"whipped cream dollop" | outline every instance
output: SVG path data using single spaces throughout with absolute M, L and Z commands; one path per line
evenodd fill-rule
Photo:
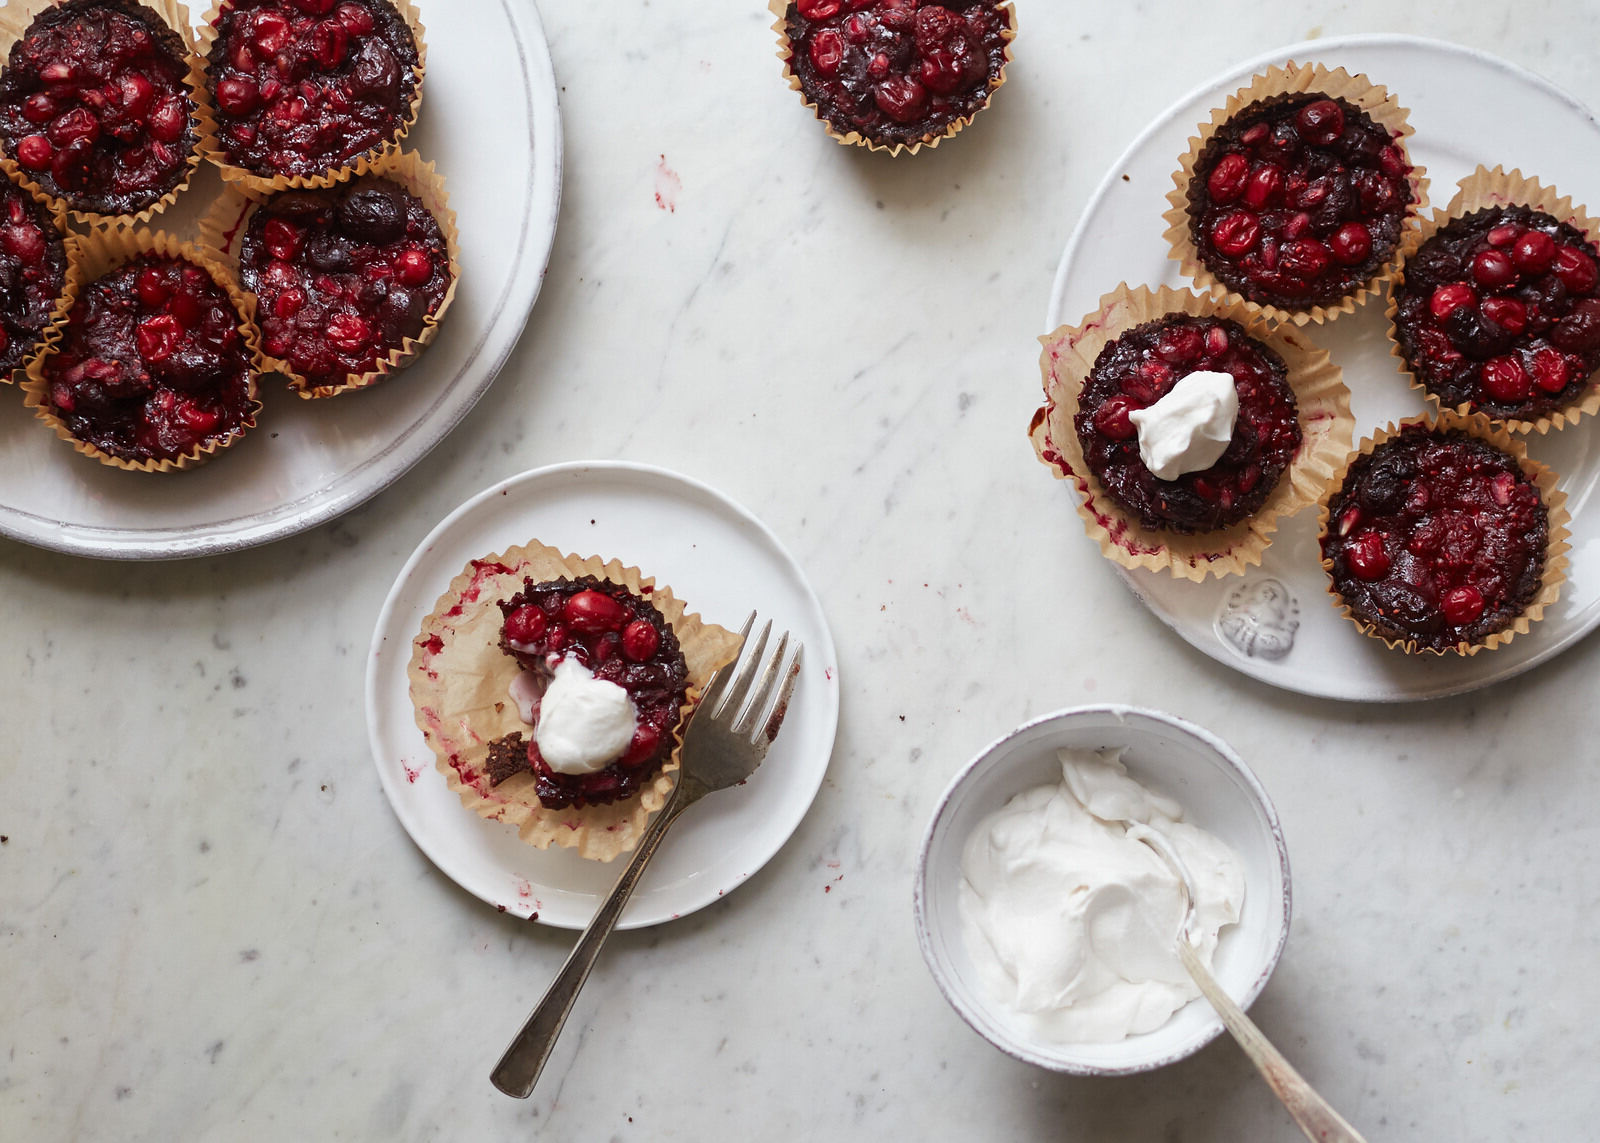
M 597 772 L 621 756 L 629 747 L 637 726 L 637 711 L 627 691 L 610 681 L 597 678 L 571 655 L 561 660 L 539 699 L 534 735 L 541 756 L 553 771 L 565 774 L 585 774 Z M 535 721 L 525 672 L 511 683 L 511 694 L 526 722 Z
M 1164 396 L 1146 408 L 1128 414 L 1137 431 L 1141 459 L 1153 474 L 1162 480 L 1174 480 L 1183 474 L 1207 469 L 1219 459 L 1230 443 L 1238 413 L 1238 396 L 1231 374 L 1203 369 L 1183 376 Z
M 1238 921 L 1244 897 L 1243 866 L 1234 851 L 1214 836 L 1182 820 L 1182 807 L 1130 779 L 1117 751 L 1060 750 L 1062 783 L 1024 791 L 978 825 L 964 846 L 959 900 L 964 942 L 985 993 L 1016 1014 L 1040 1038 L 1059 1043 L 1108 1043 L 1157 1028 L 1199 993 L 1178 958 L 1174 942 L 1185 912 L 1182 884 L 1156 852 L 1129 834 L 1143 827 L 1163 833 L 1191 873 L 1197 892 L 1197 914 L 1192 939 L 1203 963 L 1210 967 L 1221 927 Z

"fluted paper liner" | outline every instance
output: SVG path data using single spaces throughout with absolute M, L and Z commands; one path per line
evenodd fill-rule
M 72 303 L 67 291 L 67 282 L 75 256 L 76 240 L 66 226 L 65 214 L 60 205 L 35 187 L 19 186 L 18 189 L 27 194 L 44 209 L 63 244 L 65 259 L 62 283 L 47 322 L 17 366 L 0 374 L 0 384 L 13 384 L 19 374 L 25 376 L 28 370 L 43 353 L 59 323 L 63 320 Z
M 417 50 L 416 79 L 409 102 L 393 135 L 367 152 L 349 157 L 345 162 L 312 175 L 263 175 L 233 163 L 221 139 L 216 107 L 206 82 L 200 83 L 197 93 L 197 119 L 200 126 L 200 153 L 217 166 L 225 182 L 240 185 L 253 194 L 264 195 L 278 190 L 323 187 L 343 180 L 360 159 L 376 162 L 399 149 L 419 114 L 424 85 L 426 60 L 425 29 L 417 9 L 411 0 L 380 0 L 393 8 L 410 29 Z M 208 63 L 218 34 L 217 22 L 225 8 L 232 6 L 232 0 L 215 0 L 198 29 L 198 53 L 203 65 Z
M 1326 322 L 1367 302 L 1397 270 L 1406 238 L 1427 203 L 1427 181 L 1424 168 L 1414 164 L 1405 141 L 1414 132 L 1408 121 L 1409 112 L 1383 87 L 1371 83 L 1364 74 L 1352 76 L 1342 68 L 1331 71 L 1319 64 L 1302 65 L 1290 60 L 1285 66 L 1271 66 L 1213 111 L 1209 122 L 1200 124 L 1174 176 L 1175 188 L 1166 195 L 1172 207 L 1162 216 L 1169 226 L 1163 235 L 1170 247 L 1169 257 L 1181 263 L 1181 272 L 1193 280 L 1197 288 L 1277 322 L 1292 322 L 1298 325 Z M 1251 104 L 1271 97 L 1314 92 L 1337 98 L 1366 112 L 1375 122 L 1387 129 L 1412 166 L 1409 178 L 1414 199 L 1392 255 L 1365 284 L 1345 295 L 1337 304 L 1292 310 L 1254 302 L 1231 290 L 1206 268 L 1190 235 L 1187 191 L 1203 148 L 1222 125 Z
M 364 155 L 353 167 L 340 171 L 333 187 L 367 176 L 387 178 L 417 197 L 434 217 L 444 235 L 452 278 L 436 309 L 424 317 L 421 331 L 382 357 L 364 374 L 348 374 L 341 383 L 317 384 L 297 372 L 289 362 L 262 351 L 267 369 L 287 377 L 293 390 L 304 399 L 323 398 L 370 387 L 411 364 L 436 337 L 439 326 L 456 293 L 460 277 L 459 238 L 456 216 L 449 206 L 444 179 L 432 162 L 425 162 L 413 151 L 394 151 L 372 162 Z M 272 195 L 247 193 L 240 185 L 228 185 L 198 226 L 203 242 L 220 252 L 230 267 L 239 267 L 242 243 L 253 211 Z
M 136 214 L 111 215 L 77 210 L 69 197 L 52 195 L 6 151 L 0 153 L 0 166 L 12 180 L 51 203 L 53 208 L 84 226 L 97 227 L 115 222 L 133 225 L 146 223 L 169 206 L 188 185 L 201 160 L 200 142 L 205 134 L 198 112 L 204 90 L 203 62 L 194 50 L 194 34 L 187 8 L 176 0 L 117 0 L 111 7 L 138 8 L 154 16 L 177 35 L 183 47 L 188 70 L 185 80 L 197 111 L 190 115 L 198 139 L 188 154 L 184 172 L 172 190 Z M 8 60 L 11 49 L 24 35 L 35 18 L 59 0 L 11 0 L 0 12 L 0 61 Z
M 1078 510 L 1088 533 L 1106 557 L 1129 569 L 1142 568 L 1197 582 L 1242 572 L 1260 562 L 1280 519 L 1315 504 L 1350 447 L 1355 427 L 1341 370 L 1303 331 L 1291 326 L 1270 327 L 1240 307 L 1172 288 L 1130 288 L 1124 283 L 1102 298 L 1098 308 L 1075 327 L 1063 326 L 1040 339 L 1044 348 L 1040 359 L 1046 402 L 1033 416 L 1029 435 L 1038 456 L 1058 479 L 1071 479 L 1079 492 Z M 1301 447 L 1262 506 L 1250 517 L 1226 529 L 1190 535 L 1145 528 L 1111 497 L 1087 466 L 1074 424 L 1083 385 L 1103 347 L 1129 329 L 1172 313 L 1215 316 L 1237 320 L 1251 337 L 1271 347 L 1283 358 L 1295 397 L 1302 436 Z
M 1331 523 L 1331 501 L 1342 487 L 1354 462 L 1413 424 L 1424 424 L 1439 432 L 1458 431 L 1492 445 L 1515 458 L 1525 477 L 1538 489 L 1547 511 L 1547 538 L 1541 587 L 1523 611 L 1507 626 L 1486 636 L 1482 643 L 1459 643 L 1445 650 L 1419 646 L 1415 640 L 1385 636 L 1373 624 L 1355 615 L 1338 591 L 1333 578 L 1333 560 L 1323 557 L 1320 564 L 1328 576 L 1328 593 L 1341 614 L 1366 635 L 1382 640 L 1387 646 L 1411 654 L 1443 655 L 1449 653 L 1470 656 L 1508 644 L 1517 634 L 1525 634 L 1557 600 L 1566 576 L 1570 516 L 1565 493 L 1557 489 L 1558 473 L 1528 456 L 1525 444 L 1482 414 L 1463 415 L 1447 409 L 1431 415 L 1411 418 L 1378 429 L 1346 458 L 1320 501 L 1318 513 L 1318 553 Z
M 122 470 L 147 472 L 179 471 L 200 464 L 242 437 L 254 424 L 261 407 L 257 395 L 262 362 L 254 319 L 254 299 L 241 290 L 214 250 L 181 241 L 163 231 L 114 226 L 69 239 L 67 285 L 57 309 L 59 317 L 48 332 L 45 347 L 29 364 L 23 387 L 26 405 L 63 440 L 81 454 Z M 185 259 L 205 270 L 226 293 L 239 318 L 239 330 L 252 360 L 249 387 L 250 410 L 239 426 L 225 437 L 210 441 L 175 459 L 136 462 L 112 455 L 74 436 L 64 421 L 55 414 L 48 398 L 47 364 L 58 351 L 68 325 L 68 316 L 83 288 L 119 266 L 145 254 Z
M 1443 408 L 1441 399 L 1414 374 L 1400 347 L 1397 330 L 1398 290 L 1404 280 L 1405 265 L 1428 239 L 1451 221 L 1481 210 L 1515 205 L 1528 207 L 1570 224 L 1584 233 L 1590 244 L 1600 248 L 1600 225 L 1568 197 L 1513 168 L 1509 173 L 1497 166 L 1491 169 L 1481 166 L 1459 183 L 1457 193 L 1447 205 L 1427 219 L 1405 240 L 1401 268 L 1390 286 L 1386 314 L 1391 355 L 1397 359 L 1401 371 L 1413 387 L 1420 390 L 1436 409 Z M 1498 417 L 1484 411 L 1482 415 L 1511 432 L 1546 434 L 1600 411 L 1600 387 L 1594 384 L 1595 373 L 1591 373 L 1587 389 L 1581 392 L 1573 404 L 1532 420 Z M 1453 411 L 1466 416 L 1478 412 L 1470 401 L 1454 406 Z
M 438 770 L 466 807 L 486 819 L 515 825 L 523 841 L 542 849 L 554 846 L 576 849 L 580 857 L 608 861 L 633 848 L 651 815 L 663 806 L 674 785 L 682 743 L 682 727 L 714 671 L 738 655 L 739 636 L 694 615 L 663 586 L 617 560 L 575 556 L 533 541 L 470 563 L 439 598 L 413 641 L 408 675 L 416 722 L 434 753 Z M 498 604 L 523 589 L 525 578 L 535 582 L 590 576 L 621 585 L 654 604 L 678 638 L 689 672 L 689 700 L 681 711 L 673 752 L 656 778 L 628 799 L 604 805 L 547 809 L 538 802 L 533 773 L 519 773 L 491 786 L 486 769 L 489 743 L 514 731 L 531 732 L 508 696 L 508 687 L 521 670 L 516 662 L 498 648 L 503 620 Z
M 820 106 L 807 97 L 792 64 L 795 53 L 787 29 L 787 17 L 791 4 L 790 0 L 769 0 L 769 11 L 776 17 L 772 29 L 778 37 L 778 56 L 784 66 L 784 77 L 791 89 L 799 93 L 804 105 L 813 112 L 829 137 L 844 145 L 865 146 L 869 151 L 888 152 L 891 156 L 914 155 L 923 147 L 934 148 L 945 139 L 955 136 L 988 106 L 994 94 L 1004 84 L 1006 68 L 1012 59 L 1011 45 L 1016 36 L 1017 18 L 1013 4 L 1008 0 L 996 6 L 1006 17 L 1002 63 L 996 75 L 989 81 L 984 100 L 968 114 L 953 121 L 939 133 L 910 142 L 881 143 L 853 129 L 842 132 L 827 119 Z

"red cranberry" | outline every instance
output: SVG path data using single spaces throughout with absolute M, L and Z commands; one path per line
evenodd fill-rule
M 1282 237 L 1289 240 L 1298 239 L 1309 231 L 1311 223 L 1311 215 L 1303 210 L 1293 215 L 1283 224 Z
M 893 76 L 878 84 L 873 91 L 878 108 L 891 118 L 900 123 L 910 123 L 916 121 L 924 112 L 928 103 L 928 90 L 918 81 L 906 76 Z
M 1289 242 L 1281 249 L 1280 262 L 1283 272 L 1295 279 L 1306 282 L 1313 281 L 1327 269 L 1329 261 L 1328 248 L 1315 239 L 1304 238 Z
M 253 79 L 243 76 L 231 76 L 221 80 L 216 84 L 215 97 L 219 108 L 228 115 L 239 117 L 247 115 L 258 106 L 260 94 L 259 88 Z
M 1597 283 L 1597 269 L 1595 261 L 1587 254 L 1578 248 L 1564 245 L 1556 253 L 1554 261 L 1554 273 L 1571 294 L 1584 295 L 1593 292 Z
M 1556 244 L 1549 234 L 1536 230 L 1529 230 L 1511 246 L 1511 259 L 1519 269 L 1531 273 L 1542 273 L 1556 256 Z
M 344 60 L 348 47 L 349 34 L 338 20 L 324 20 L 314 27 L 311 39 L 312 48 L 319 64 L 326 70 L 331 71 L 337 68 Z
M 1242 210 L 1235 210 L 1219 218 L 1212 226 L 1211 239 L 1217 250 L 1228 257 L 1241 257 L 1255 246 L 1259 237 L 1259 225 L 1254 215 Z
M 882 79 L 889 74 L 891 62 L 887 53 L 878 52 L 870 60 L 867 67 L 868 73 L 873 79 Z
M 1482 387 L 1492 400 L 1501 404 L 1512 405 L 1521 403 L 1530 396 L 1532 380 L 1517 357 L 1507 355 L 1493 358 L 1485 362 L 1482 368 Z
M 643 723 L 638 726 L 627 750 L 621 760 L 624 766 L 636 766 L 646 761 L 653 756 L 659 747 L 661 735 L 659 729 L 648 723 Z
M 154 267 L 147 267 L 138 274 L 135 287 L 140 300 L 148 307 L 154 309 L 163 305 L 171 295 L 172 290 L 163 271 Z
M 178 142 L 189 123 L 189 112 L 183 100 L 178 98 L 171 98 L 162 103 L 151 116 L 149 123 L 150 136 L 159 142 L 170 143 Z
M 208 435 L 221 420 L 218 414 L 202 408 L 192 400 L 184 399 L 178 402 L 175 409 L 176 415 L 190 430 L 201 436 Z
M 1501 225 L 1490 230 L 1486 237 L 1486 241 L 1492 246 L 1497 248 L 1507 246 L 1514 242 L 1523 232 L 1523 228 L 1519 224 L 1509 223 Z
M 291 288 L 278 296 L 273 304 L 273 312 L 276 317 L 283 320 L 288 320 L 294 317 L 304 306 L 306 299 L 305 291 L 298 288 Z
M 36 134 L 24 137 L 16 144 L 16 156 L 19 163 L 29 170 L 40 171 L 48 168 L 54 155 L 54 149 L 49 140 L 45 135 Z
M 1409 169 L 1404 155 L 1399 147 L 1392 144 L 1383 148 L 1379 154 L 1380 168 L 1385 175 L 1392 179 L 1402 177 Z
M 1342 226 L 1330 237 L 1328 244 L 1330 252 L 1335 260 L 1344 265 L 1356 265 L 1366 260 L 1371 252 L 1371 236 L 1367 226 L 1359 222 L 1350 222 Z
M 184 329 L 192 329 L 201 323 L 204 315 L 204 307 L 195 293 L 180 291 L 174 294 L 168 305 L 168 311 Z
M 1237 153 L 1229 153 L 1216 163 L 1207 179 L 1207 189 L 1213 201 L 1224 205 L 1238 199 L 1243 192 L 1250 172 L 1248 159 Z
M 136 328 L 135 337 L 138 352 L 149 363 L 159 363 L 168 359 L 177 348 L 184 334 L 176 318 L 166 313 L 143 320 Z
M 512 642 L 525 645 L 534 645 L 545 635 L 547 627 L 546 617 L 537 606 L 527 605 L 519 608 L 506 617 L 504 628 L 505 637 Z
M 351 35 L 362 35 L 373 30 L 374 22 L 370 13 L 361 4 L 345 3 L 340 5 L 335 14 L 337 18 Z
M 295 258 L 299 251 L 303 240 L 303 233 L 300 228 L 281 219 L 274 218 L 268 221 L 263 228 L 262 235 L 263 244 L 273 257 L 287 261 Z
M 1244 193 L 1245 202 L 1254 209 L 1259 210 L 1264 208 L 1277 198 L 1282 188 L 1283 178 L 1281 171 L 1276 166 L 1264 165 L 1255 169 L 1247 182 Z
M 1532 366 L 1534 381 L 1541 390 L 1553 393 L 1564 389 L 1568 381 L 1568 369 L 1566 357 L 1559 351 L 1549 347 L 1542 347 L 1532 355 Z
M 433 264 L 428 252 L 418 247 L 409 247 L 400 252 L 395 261 L 395 271 L 399 281 L 408 286 L 418 286 L 427 282 L 433 273 Z
M 1550 339 L 1556 346 L 1569 352 L 1581 354 L 1600 349 L 1600 298 L 1591 297 L 1578 301 L 1549 334 Z
M 929 89 L 939 94 L 950 95 L 970 85 L 973 76 L 969 58 L 942 47 L 930 48 L 924 57 L 920 71 L 922 82 Z
M 1525 305 L 1519 300 L 1509 297 L 1492 297 L 1485 300 L 1482 305 L 1483 315 L 1506 332 L 1515 335 L 1523 333 L 1527 324 L 1527 313 Z
M 1488 249 L 1477 254 L 1472 263 L 1472 276 L 1478 284 L 1487 288 L 1498 288 L 1514 284 L 1519 278 L 1518 272 L 1511 259 L 1504 253 L 1496 249 Z
M 45 255 L 46 245 L 44 236 L 38 228 L 26 223 L 18 225 L 10 225 L 0 228 L 0 246 L 8 254 L 24 264 L 31 265 L 38 263 Z
M 131 73 L 121 76 L 117 81 L 120 100 L 123 111 L 132 118 L 141 118 L 147 114 L 153 104 L 155 93 L 154 85 L 145 77 L 137 73 Z
M 58 110 L 58 104 L 47 94 L 39 92 L 29 96 L 24 102 L 21 109 L 23 118 L 30 123 L 37 125 L 45 123 L 54 118 Z
M 1203 351 L 1204 344 L 1201 332 L 1192 326 L 1182 325 L 1162 330 L 1156 342 L 1155 348 L 1158 355 L 1166 361 L 1176 365 L 1188 364 L 1197 360 Z
M 851 43 L 862 44 L 866 42 L 870 35 L 871 27 L 865 16 L 853 15 L 845 21 L 844 28 L 845 34 Z
M 1109 439 L 1116 440 L 1128 440 L 1136 435 L 1136 427 L 1129 418 L 1129 413 L 1139 406 L 1126 395 L 1115 395 L 1102 403 L 1093 416 L 1093 422 L 1097 430 Z
M 645 620 L 635 620 L 622 631 L 622 651 L 625 657 L 634 662 L 644 662 L 656 653 L 659 645 L 659 635 L 654 626 Z
M 1482 596 L 1478 589 L 1470 585 L 1464 585 L 1448 591 L 1441 601 L 1441 609 L 1448 623 L 1458 627 L 1473 623 L 1482 615 L 1485 604 Z
M 1437 287 L 1430 298 L 1430 310 L 1435 317 L 1442 320 L 1459 307 L 1476 304 L 1477 298 L 1475 291 L 1464 283 L 1454 283 Z
M 627 620 L 627 611 L 620 602 L 608 595 L 591 589 L 576 593 L 567 600 L 563 608 L 563 617 L 572 628 L 578 631 L 591 634 L 621 629 Z
M 349 314 L 339 314 L 329 321 L 325 330 L 328 341 L 341 351 L 353 354 L 359 352 L 367 345 L 371 337 L 371 330 L 366 321 L 357 316 Z
M 1295 119 L 1301 134 L 1307 141 L 1317 145 L 1327 146 L 1337 141 L 1342 136 L 1345 126 L 1345 115 L 1338 103 L 1329 99 L 1323 99 L 1308 104 L 1300 109 Z
M 1357 578 L 1370 582 L 1381 579 L 1389 570 L 1391 561 L 1385 549 L 1383 536 L 1375 531 L 1368 531 L 1356 537 L 1347 548 L 1346 559 L 1348 568 Z
M 270 9 L 261 9 L 255 14 L 252 37 L 256 49 L 265 56 L 274 56 L 289 45 L 291 38 L 291 25 L 289 19 L 281 13 Z M 250 70 L 246 67 L 240 70 Z
M 838 13 L 842 6 L 842 0 L 797 0 L 796 6 L 800 15 L 810 20 L 822 20 L 830 18 Z
M 809 48 L 810 60 L 819 73 L 830 77 L 836 75 L 844 53 L 843 38 L 835 28 L 823 28 L 813 36 Z

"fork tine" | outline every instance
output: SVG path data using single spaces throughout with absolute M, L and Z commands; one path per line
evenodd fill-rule
M 748 736 L 773 695 L 780 667 L 784 661 L 788 645 L 789 633 L 784 631 L 777 647 L 774 651 L 759 682 L 745 700 L 731 729 L 735 735 Z
M 744 701 L 753 678 L 762 658 L 772 625 L 770 619 L 763 626 L 756 640 L 754 649 L 750 650 L 747 637 L 737 671 L 717 705 L 710 710 L 710 718 L 717 720 L 739 709 Z
M 797 641 L 794 648 L 794 657 L 778 695 L 777 700 L 754 742 L 757 747 L 764 751 L 776 737 L 787 713 L 790 700 L 800 673 L 803 645 Z
M 756 618 L 756 612 L 752 611 L 745 621 L 739 633 L 739 647 L 733 659 L 719 668 L 700 700 L 699 709 L 710 711 L 714 714 L 715 707 L 720 704 L 729 687 L 733 674 L 732 668 L 736 667 Z

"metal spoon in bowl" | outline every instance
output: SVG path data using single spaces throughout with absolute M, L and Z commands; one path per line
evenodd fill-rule
M 1312 1088 L 1219 985 L 1196 953 L 1190 937 L 1196 919 L 1196 891 L 1189 871 L 1164 835 L 1143 825 L 1129 823 L 1128 836 L 1151 847 L 1180 879 L 1185 895 L 1185 914 L 1174 943 L 1185 969 L 1306 1136 L 1315 1143 L 1366 1143 L 1365 1139 Z

